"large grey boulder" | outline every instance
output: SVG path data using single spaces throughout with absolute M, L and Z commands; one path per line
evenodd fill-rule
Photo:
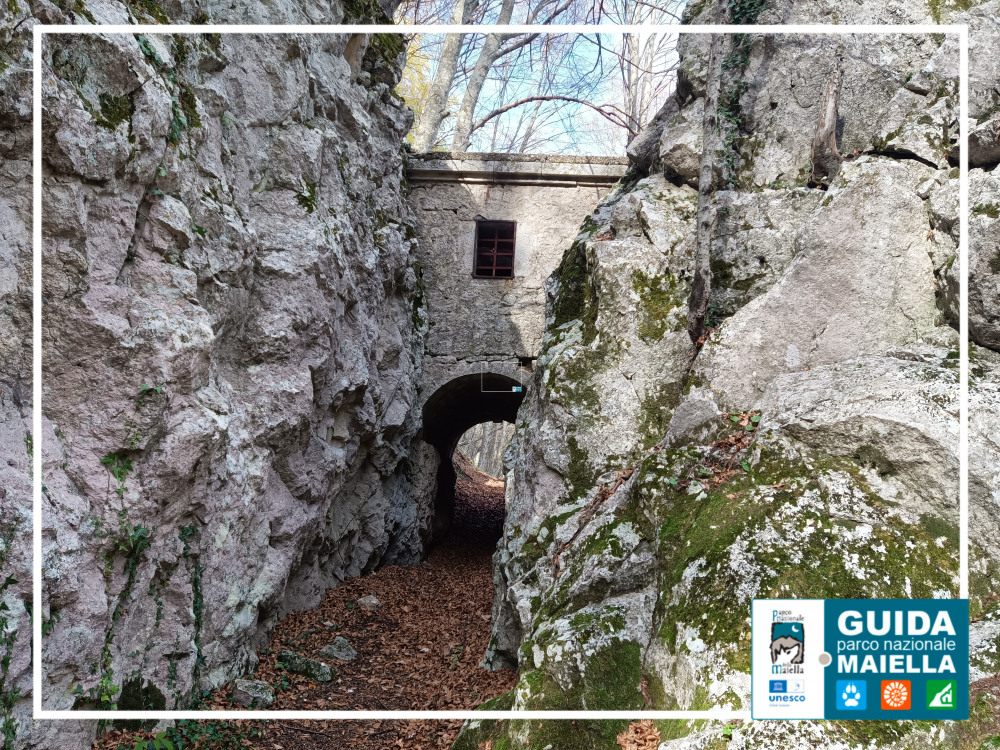
M 887 356 L 858 358 L 812 368 L 808 371 L 781 375 L 774 379 L 763 396 L 753 405 L 766 415 L 765 425 L 787 434 L 803 444 L 834 456 L 851 457 L 872 468 L 884 482 L 902 484 L 917 504 L 913 509 L 945 518 L 957 517 L 958 479 L 957 429 L 958 401 L 957 339 L 948 347 L 920 344 L 890 351 Z
M 674 111 L 664 122 L 659 140 L 659 164 L 667 177 L 679 180 L 696 187 L 698 183 L 702 146 L 704 107 L 704 98 L 699 98 L 692 104 L 679 111 Z
M 676 96 L 670 96 L 653 119 L 627 146 L 626 153 L 630 161 L 644 173 L 648 174 L 655 164 L 661 147 L 660 142 L 664 127 L 671 117 L 679 112 L 680 106 Z
M 696 362 L 692 373 L 697 383 L 711 389 L 725 408 L 744 409 L 753 404 L 776 376 L 881 351 L 889 347 L 914 341 L 934 328 L 938 319 L 927 209 L 914 189 L 934 172 L 916 163 L 863 157 L 855 162 L 845 164 L 829 193 L 796 238 L 797 255 L 778 282 L 731 317 L 712 335 Z
M 549 283 L 549 327 L 507 458 L 507 525 L 494 561 L 494 631 L 485 663 L 492 668 L 518 663 L 519 680 L 510 698 L 516 708 L 644 708 L 747 710 L 749 698 L 748 607 L 759 596 L 955 597 L 958 593 L 958 351 L 957 326 L 958 181 L 953 166 L 955 47 L 947 38 L 750 38 L 722 82 L 739 96 L 740 127 L 719 153 L 732 181 L 714 194 L 713 291 L 708 315 L 716 329 L 698 354 L 680 345 L 692 259 L 690 203 L 648 179 L 603 201 Z M 660 126 L 660 170 L 675 185 L 691 186 L 701 125 L 694 113 L 704 92 L 708 39 L 682 36 L 678 95 L 681 110 Z M 838 54 L 844 63 L 840 171 L 827 190 L 811 188 L 811 144 L 823 91 Z M 736 747 L 861 748 L 872 743 L 838 727 L 759 722 L 730 732 Z M 840 22 L 929 18 L 928 7 L 916 2 L 881 6 L 818 2 L 765 8 L 759 21 Z M 995 509 L 981 504 L 973 541 L 974 613 L 993 618 Z M 467 723 L 455 747 L 464 750 L 489 741 L 524 748 L 554 737 L 555 728 Z M 666 748 L 723 746 L 722 726 L 679 726 Z M 990 497 L 992 447 L 970 460 L 975 497 Z M 985 625 L 977 631 L 974 659 L 984 674 L 996 660 L 994 632 Z M 949 746 L 954 736 L 913 727 L 899 746 Z M 573 739 L 588 747 L 612 747 L 610 740 L 581 729 Z M 690 3 L 685 19 L 710 21 L 711 3 Z M 666 387 L 655 401 L 647 398 L 657 380 Z M 636 399 L 649 405 L 638 413 L 627 406 Z

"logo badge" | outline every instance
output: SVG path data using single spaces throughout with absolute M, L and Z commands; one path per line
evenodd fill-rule
M 769 680 L 769 693 L 786 693 L 788 692 L 786 680 Z
M 956 705 L 956 680 L 927 680 L 927 709 L 954 709 Z
M 911 683 L 907 680 L 887 680 L 881 682 L 881 708 L 884 710 L 910 710 L 911 706 Z
M 772 664 L 802 664 L 804 660 L 804 625 L 800 622 L 773 622 L 771 626 L 771 656 Z
M 865 710 L 867 706 L 867 684 L 865 680 L 838 680 L 836 683 L 836 708 L 839 710 Z

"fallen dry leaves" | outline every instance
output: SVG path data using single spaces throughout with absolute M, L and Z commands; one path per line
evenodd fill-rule
M 455 525 L 452 532 L 418 568 L 386 567 L 329 590 L 317 609 L 289 614 L 277 624 L 267 649 L 260 651 L 257 671 L 248 677 L 281 686 L 271 710 L 470 710 L 514 687 L 514 670 L 489 671 L 479 667 L 490 638 L 493 595 L 492 556 L 504 522 L 504 482 L 480 472 L 459 454 L 457 462 Z M 462 721 L 309 721 L 260 723 L 265 735 L 244 746 L 268 750 L 314 750 L 344 747 L 353 750 L 426 750 L 449 747 L 461 729 Z M 277 654 L 284 648 L 328 663 L 338 671 L 335 681 L 319 683 L 277 667 Z M 341 635 L 358 651 L 354 661 L 342 662 L 321 657 L 316 652 Z M 95 750 L 131 747 L 144 733 L 116 732 L 103 735 L 94 745 Z M 230 702 L 231 683 L 209 695 L 204 709 L 231 710 L 243 708 Z M 356 605 L 357 600 L 371 593 L 381 602 L 381 609 L 371 613 Z
M 617 737 L 616 743 L 623 750 L 657 750 L 660 743 L 660 733 L 654 724 L 652 720 L 644 720 L 632 723 Z

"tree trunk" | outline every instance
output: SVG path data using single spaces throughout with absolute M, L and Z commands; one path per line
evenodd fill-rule
M 444 40 L 438 68 L 422 109 L 418 126 L 414 135 L 413 146 L 416 152 L 427 152 L 434 146 L 441 123 L 447 115 L 448 96 L 452 87 L 462 46 L 464 34 L 448 34 Z M 457 0 L 450 24 L 467 24 L 477 5 L 476 0 Z
M 714 160 L 718 137 L 718 109 L 721 86 L 722 62 L 726 36 L 714 33 L 711 43 L 703 122 L 702 154 L 700 164 L 695 263 L 694 274 L 689 301 L 688 331 L 693 343 L 700 346 L 708 332 L 706 320 L 711 290 L 710 254 L 714 219 L 712 207 L 714 172 Z M 726 4 L 728 0 L 719 0 L 715 24 L 724 24 Z
M 461 106 L 458 113 L 451 151 L 464 152 L 468 150 L 473 129 L 475 109 L 488 74 L 497 59 L 502 39 L 500 34 L 488 34 L 468 82 Z M 500 15 L 497 21 L 498 26 L 509 24 L 514 8 L 514 0 L 503 0 Z
M 841 59 L 838 55 L 824 91 L 823 102 L 812 146 L 812 162 L 813 166 L 812 179 L 816 182 L 830 184 L 838 173 L 842 162 L 837 146 L 837 126 L 839 114 L 839 101 L 842 80 Z

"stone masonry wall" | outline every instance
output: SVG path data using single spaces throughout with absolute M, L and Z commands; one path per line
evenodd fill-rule
M 485 369 L 519 379 L 516 357 L 536 358 L 544 329 L 545 280 L 559 264 L 565 245 L 573 239 L 581 223 L 626 169 L 626 160 L 578 157 L 543 157 L 470 154 L 461 155 L 433 154 L 427 157 L 409 157 L 410 190 L 409 199 L 421 244 L 417 254 L 421 268 L 421 291 L 429 320 L 421 395 L 425 401 L 438 387 L 456 377 Z M 498 280 L 472 279 L 476 216 L 486 219 L 517 221 L 514 279 Z

